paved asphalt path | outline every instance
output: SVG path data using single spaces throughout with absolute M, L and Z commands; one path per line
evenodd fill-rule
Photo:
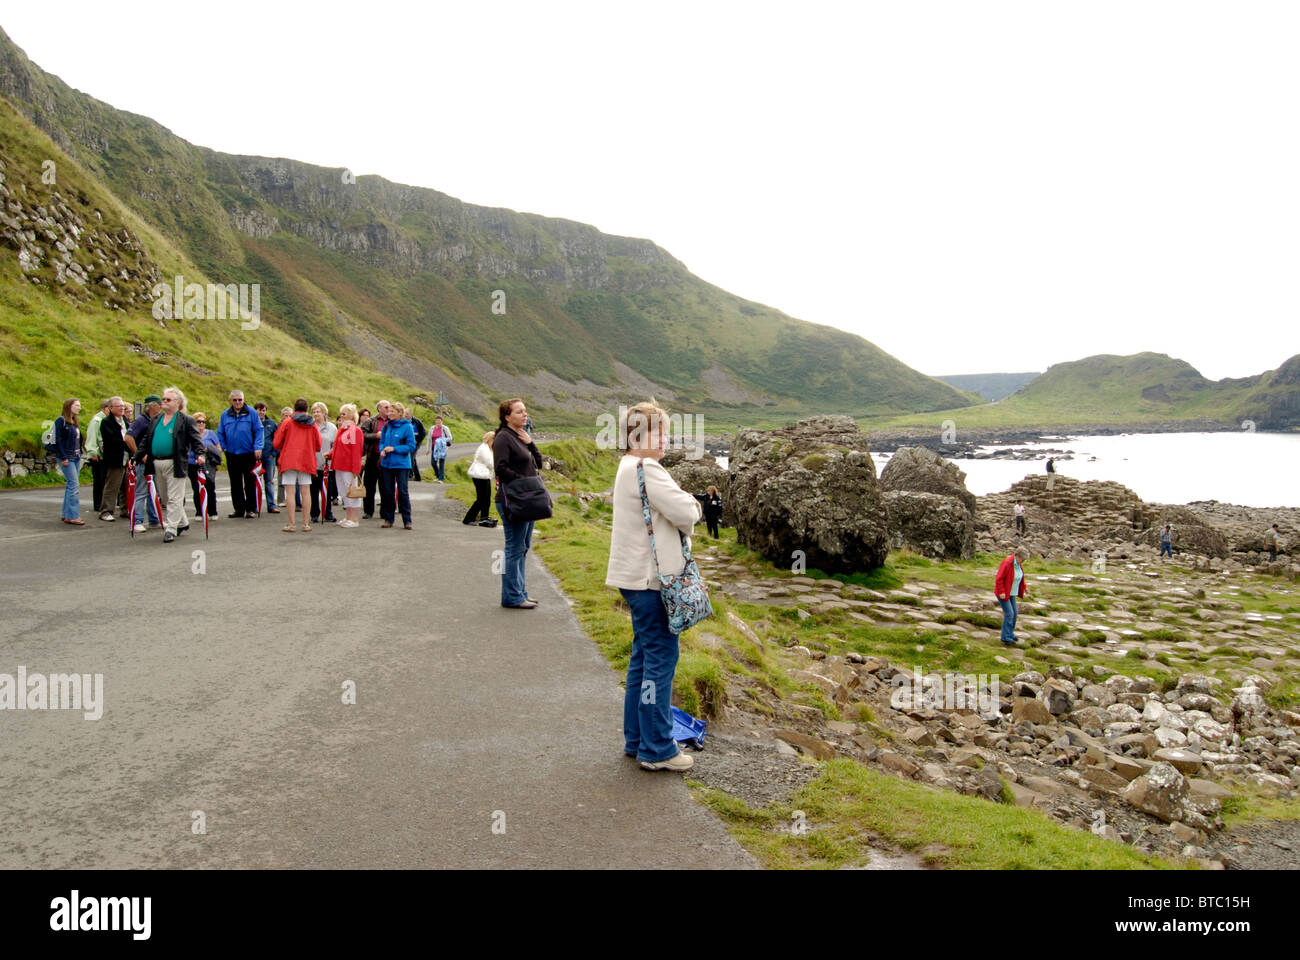
M 621 688 L 617 677 L 581 630 L 556 582 L 530 553 L 527 576 L 536 611 L 503 610 L 492 563 L 503 534 L 439 516 L 437 483 L 411 484 L 415 530 L 380 529 L 378 517 L 351 531 L 322 523 L 308 533 L 281 533 L 283 515 L 233 521 L 221 472 L 220 518 L 205 543 L 200 524 L 167 546 L 156 531 L 131 539 L 125 522 L 103 523 L 90 513 L 90 488 L 82 488 L 84 529 L 60 524 L 56 489 L 0 493 L 0 673 L 103 673 L 104 716 L 88 721 L 80 711 L 0 711 L 0 868 L 563 868 L 742 868 L 756 865 L 711 813 L 693 802 L 679 774 L 644 772 L 621 752 Z M 355 683 L 355 705 L 342 702 L 347 681 Z M 194 833 L 195 811 L 202 811 L 206 833 Z

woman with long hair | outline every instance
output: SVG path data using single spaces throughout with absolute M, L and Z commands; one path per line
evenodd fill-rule
M 65 479 L 65 488 L 61 511 L 61 520 L 66 524 L 81 526 L 86 524 L 79 518 L 79 477 L 81 465 L 81 447 L 82 441 L 79 417 L 81 402 L 76 398 L 69 398 L 64 401 L 61 415 L 55 422 L 54 429 L 61 471 Z
M 502 487 L 517 478 L 536 476 L 542 462 L 541 454 L 525 427 L 527 412 L 522 398 L 504 400 L 499 406 L 499 425 L 492 444 L 493 467 L 498 483 L 497 507 L 505 537 L 505 550 L 500 604 L 507 608 L 534 609 L 539 603 L 528 595 L 525 578 L 526 556 L 531 544 L 531 537 L 534 527 L 534 521 L 512 522 L 503 501 Z

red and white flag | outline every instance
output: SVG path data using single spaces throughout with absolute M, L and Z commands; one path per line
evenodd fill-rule
M 204 470 L 201 466 L 197 473 L 196 478 L 199 495 L 198 501 L 198 508 L 202 516 L 205 538 L 208 539 L 209 529 L 209 515 L 207 507 L 209 494 L 206 475 Z
M 132 538 L 134 537 L 136 490 L 136 480 L 134 466 L 128 466 L 127 484 L 128 518 Z
M 158 496 L 156 488 L 153 474 L 147 474 L 147 481 L 149 497 L 154 506 L 160 524 L 164 523 L 164 517 L 161 502 Z
M 264 489 L 263 485 L 264 469 L 259 459 L 255 464 L 251 471 L 255 484 L 257 503 L 257 511 L 260 515 L 264 508 Z

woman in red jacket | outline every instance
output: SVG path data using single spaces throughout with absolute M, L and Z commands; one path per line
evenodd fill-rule
M 1003 620 L 1001 631 L 1001 643 L 1008 645 L 1015 645 L 1014 629 L 1018 616 L 1017 598 L 1027 597 L 1027 588 L 1021 564 L 1028 559 L 1028 551 L 1023 547 L 1018 547 L 1014 553 L 1008 556 L 1001 562 L 995 577 L 995 594 L 1002 608 Z
M 284 532 L 295 532 L 295 496 L 290 492 L 296 486 L 303 504 L 308 502 L 311 483 L 316 473 L 316 456 L 321 447 L 321 436 L 308 409 L 308 401 L 302 397 L 295 401 L 293 414 L 282 421 L 275 433 L 273 444 L 278 453 L 278 462 L 283 483 L 286 489 L 286 506 L 288 513 L 288 524 L 282 528 Z M 310 530 L 307 517 L 304 512 L 302 529 L 305 533 Z
M 357 410 L 354 404 L 345 404 L 340 408 L 338 431 L 332 451 L 332 464 L 337 487 L 346 511 L 345 519 L 337 521 L 340 526 L 347 528 L 357 528 L 362 499 L 346 497 L 346 491 L 353 481 L 361 472 L 364 436 L 357 423 Z

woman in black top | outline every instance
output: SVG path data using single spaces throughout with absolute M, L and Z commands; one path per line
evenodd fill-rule
M 696 499 L 702 503 L 704 516 L 709 534 L 715 538 L 719 538 L 719 524 L 723 511 L 723 502 L 716 485 L 709 484 L 705 495 L 695 495 Z
M 542 462 L 540 452 L 524 426 L 527 416 L 524 402 L 517 397 L 502 402 L 499 407 L 499 426 L 493 442 L 494 472 L 498 482 L 497 507 L 505 537 L 505 554 L 502 575 L 501 605 L 505 607 L 524 609 L 536 608 L 537 602 L 528 596 L 525 581 L 525 564 L 534 525 L 532 521 L 512 524 L 503 505 L 501 490 L 504 484 L 520 477 L 536 476 Z

